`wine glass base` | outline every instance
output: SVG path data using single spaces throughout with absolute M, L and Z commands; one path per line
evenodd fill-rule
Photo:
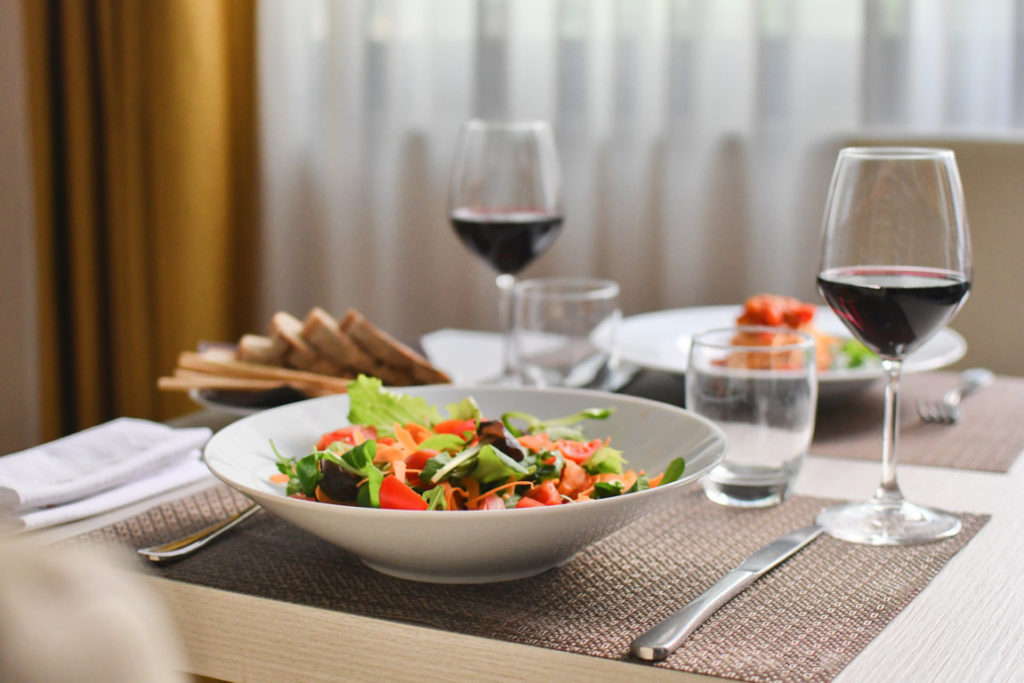
M 830 536 L 850 542 L 874 545 L 905 545 L 930 542 L 954 536 L 960 531 L 961 525 L 958 518 L 950 514 L 901 500 L 891 501 L 870 500 L 862 502 L 845 503 L 827 508 L 820 512 L 816 521 Z

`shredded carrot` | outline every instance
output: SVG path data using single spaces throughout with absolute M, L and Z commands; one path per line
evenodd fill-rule
M 455 498 L 456 493 L 461 494 L 466 499 L 466 490 L 453 486 L 447 481 L 442 481 L 439 485 L 444 489 L 446 504 L 448 510 L 458 509 L 457 502 Z
M 567 459 L 565 462 L 560 479 L 556 487 L 559 493 L 571 497 L 576 493 L 587 488 L 592 483 L 592 479 L 581 466 L 572 461 Z
M 480 491 L 479 482 L 471 477 L 468 477 L 463 481 L 467 495 L 467 508 L 469 505 L 469 500 L 474 500 L 480 498 Z
M 519 443 L 532 451 L 539 452 L 549 450 L 553 450 L 555 446 L 546 433 L 531 435 L 526 435 L 518 437 Z
M 398 460 L 404 460 L 406 455 L 402 449 L 396 446 L 379 446 L 374 458 L 374 462 L 394 462 Z
M 434 435 L 433 431 L 423 425 L 416 423 L 407 423 L 405 428 L 415 441 L 417 445 Z
M 391 463 L 393 473 L 403 484 L 406 480 L 406 463 L 402 460 L 396 460 Z
M 655 476 L 649 479 L 649 483 L 650 487 L 657 487 L 660 483 L 663 477 L 664 471 Z
M 353 429 L 351 434 L 355 447 L 361 444 L 366 440 L 366 436 L 361 428 L 357 428 Z
M 636 481 L 638 477 L 637 473 L 633 470 L 630 469 L 623 473 L 621 479 L 623 486 L 623 492 L 628 491 L 633 485 Z
M 466 502 L 468 508 L 473 509 L 482 499 L 491 494 L 496 494 L 500 491 L 511 488 L 513 488 L 518 485 L 523 485 L 532 486 L 532 483 L 528 481 L 513 481 L 494 488 L 482 494 L 478 494 L 474 497 L 470 497 Z M 467 481 L 475 481 L 471 479 L 467 479 Z
M 277 484 L 287 484 L 290 479 L 289 475 L 282 473 L 275 473 L 269 477 L 270 482 Z
M 418 444 L 409 431 L 408 431 L 396 423 L 394 425 L 394 429 L 398 444 L 410 454 L 415 453 L 418 449 Z

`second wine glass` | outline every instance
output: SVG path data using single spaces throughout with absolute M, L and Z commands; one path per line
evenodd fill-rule
M 550 125 L 542 121 L 497 122 L 473 119 L 463 126 L 454 163 L 449 203 L 449 217 L 455 232 L 467 248 L 490 265 L 497 273 L 496 281 L 499 291 L 498 311 L 503 338 L 501 381 L 516 381 L 513 357 L 511 310 L 515 276 L 548 248 L 557 236 L 563 222 L 561 178 L 557 151 Z
M 920 346 L 954 316 L 968 294 L 972 275 L 969 237 L 959 173 L 951 150 L 920 148 L 846 148 L 839 153 L 826 206 L 818 288 L 830 306 L 854 336 L 879 355 L 886 375 L 881 481 L 872 499 L 830 507 L 818 515 L 818 522 L 833 536 L 855 542 L 882 545 L 899 545 L 936 540 L 957 534 L 961 524 L 956 516 L 912 503 L 903 498 L 896 476 L 900 398 L 899 385 L 903 359 Z

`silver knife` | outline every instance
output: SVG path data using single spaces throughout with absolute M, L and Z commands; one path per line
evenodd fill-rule
M 757 579 L 807 545 L 821 534 L 822 528 L 816 524 L 790 532 L 778 538 L 754 553 L 737 568 L 731 571 L 699 597 L 634 640 L 631 645 L 631 651 L 638 658 L 651 661 L 664 659 L 673 651 L 711 615 Z

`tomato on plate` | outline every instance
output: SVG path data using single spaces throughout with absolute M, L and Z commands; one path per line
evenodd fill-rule
M 380 507 L 384 509 L 427 510 L 428 504 L 424 499 L 412 489 L 393 475 L 388 475 L 382 480 L 379 493 Z
M 556 449 L 561 452 L 564 457 L 579 464 L 586 460 L 605 444 L 604 440 L 599 439 L 594 439 L 587 442 L 567 440 L 559 440 L 554 444 Z
M 428 449 L 422 449 L 405 458 L 405 464 L 409 470 L 422 470 L 428 460 L 439 454 L 439 451 Z M 421 479 L 418 472 L 407 472 L 406 479 L 407 483 L 412 485 L 431 486 L 430 482 Z
M 433 430 L 439 434 L 450 434 L 463 437 L 466 431 L 475 433 L 476 429 L 476 421 L 473 419 L 465 420 L 451 420 L 443 421 L 434 425 Z
M 316 450 L 324 450 L 332 443 L 340 441 L 352 446 L 357 445 L 355 435 L 357 431 L 361 432 L 362 440 L 378 439 L 377 430 L 371 426 L 350 425 L 322 435 L 316 446 Z
M 543 505 L 558 505 L 563 502 L 553 480 L 548 480 L 532 488 L 520 500 L 527 499 L 534 500 Z

